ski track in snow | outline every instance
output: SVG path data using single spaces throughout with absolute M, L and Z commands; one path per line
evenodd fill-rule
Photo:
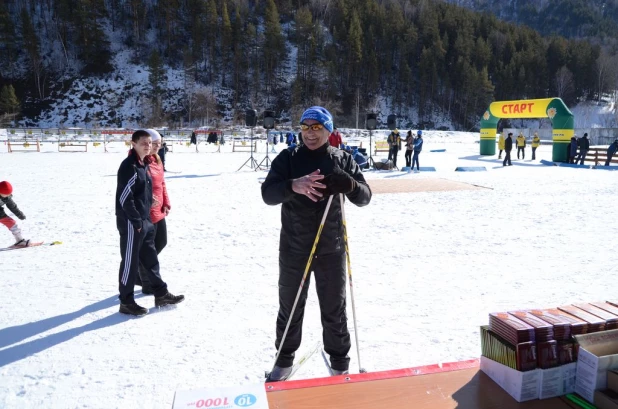
M 266 177 L 266 171 L 236 170 L 248 159 L 248 153 L 232 153 L 228 143 L 219 154 L 201 144 L 199 154 L 180 144 L 167 157 L 167 168 L 182 173 L 165 175 L 173 208 L 168 219 L 169 242 L 160 257 L 162 275 L 173 293 L 186 294 L 185 303 L 155 312 L 153 297 L 139 295 L 137 300 L 153 313 L 138 319 L 118 315 L 117 287 L 120 258 L 114 212 L 115 173 L 127 150 L 120 143 L 112 148 L 117 153 L 56 153 L 56 145 L 45 143 L 42 153 L 0 153 L 1 179 L 13 183 L 15 201 L 28 218 L 20 223 L 27 238 L 62 241 L 62 245 L 2 253 L 0 318 L 0 408 L 170 408 L 175 390 L 257 383 L 273 364 L 276 311 L 280 206 L 267 206 L 261 201 L 259 178 Z M 561 168 L 513 160 L 514 167 L 503 168 L 496 158 L 478 158 L 477 136 L 453 132 L 456 144 L 428 131 L 420 166 L 436 166 L 436 173 L 368 172 L 366 178 L 443 178 L 483 186 L 489 189 L 440 192 L 376 194 L 368 207 L 346 206 L 363 368 L 370 372 L 475 358 L 480 355 L 479 326 L 488 323 L 488 312 L 535 307 L 550 307 L 581 301 L 616 299 L 610 284 L 616 280 L 617 225 L 613 221 L 617 172 Z M 321 335 L 318 303 L 312 282 L 304 322 L 301 356 Z M 296 374 L 296 379 L 326 376 L 327 371 L 317 354 Z M 488 172 L 454 173 L 455 166 L 487 166 Z M 543 146 L 537 151 L 540 158 L 551 159 L 551 146 Z M 350 370 L 358 371 L 354 337 Z M 1 236 L 8 246 L 12 238 L 3 228 Z M 265 148 L 262 144 L 255 158 L 261 162 Z M 446 153 L 428 153 L 436 148 L 447 148 Z M 349 327 L 352 331 L 352 316 L 348 302 Z

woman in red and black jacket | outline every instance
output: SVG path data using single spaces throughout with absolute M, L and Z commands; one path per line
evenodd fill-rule
M 171 206 L 165 183 L 164 172 L 164 167 L 161 159 L 157 154 L 162 142 L 161 135 L 155 129 L 146 129 L 152 140 L 152 145 L 151 154 L 146 157 L 145 161 L 148 165 L 148 171 L 152 181 L 152 204 L 150 208 L 150 218 L 155 230 L 154 243 L 157 255 L 163 250 L 167 243 L 167 230 L 165 217 L 170 213 Z M 142 294 L 153 294 L 154 292 L 142 265 L 140 264 L 138 285 L 142 285 Z

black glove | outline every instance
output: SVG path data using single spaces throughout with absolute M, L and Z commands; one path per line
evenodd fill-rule
M 23 215 L 21 215 L 17 217 L 21 220 L 25 220 L 26 218 L 26 216 L 22 214 Z
M 324 196 L 332 195 L 341 193 L 346 194 L 350 193 L 356 189 L 358 185 L 355 179 L 354 179 L 347 173 L 337 166 L 334 169 L 332 173 L 324 177 L 321 182 L 322 184 L 326 185 L 326 189 L 323 190 Z

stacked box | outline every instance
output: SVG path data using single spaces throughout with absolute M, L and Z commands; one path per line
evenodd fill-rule
M 618 329 L 618 316 L 612 313 L 596 306 L 591 303 L 585 303 L 581 304 L 575 304 L 576 307 L 596 316 L 604 320 L 605 322 L 605 330 Z M 608 306 L 612 307 L 611 305 Z
M 491 331 L 499 335 L 513 345 L 515 345 L 526 342 L 536 342 L 535 330 L 532 326 L 509 314 L 504 312 L 498 313 L 489 313 L 489 327 Z
M 562 314 L 557 314 L 551 310 L 543 310 L 535 309 L 533 310 L 526 310 L 531 314 L 552 325 L 553 327 L 553 331 L 554 339 L 560 341 L 566 341 L 571 339 L 571 327 L 572 321 L 570 320 Z M 583 321 L 579 320 L 582 324 L 586 324 Z
M 540 319 L 534 315 L 526 311 L 515 311 L 507 313 L 528 324 L 534 328 L 536 342 L 542 342 L 554 340 L 554 330 L 553 326 L 547 322 Z
M 592 302 L 590 304 L 609 312 L 613 314 L 618 316 L 618 307 L 611 304 L 612 303 L 606 302 Z
M 508 313 L 533 327 L 535 331 L 537 360 L 537 366 L 542 369 L 546 369 L 555 367 L 559 365 L 558 352 L 558 342 L 554 338 L 554 326 L 544 321 L 532 314 L 526 311 L 514 311 Z
M 604 320 L 593 314 L 587 312 L 583 310 L 572 305 L 562 306 L 557 308 L 587 322 L 588 326 L 587 333 L 591 333 L 603 331 L 605 330 L 605 320 Z
M 490 359 L 513 369 L 520 371 L 526 371 L 535 369 L 537 365 L 535 342 L 525 342 L 514 345 L 509 342 L 497 334 L 490 330 L 489 326 L 480 326 L 482 355 Z

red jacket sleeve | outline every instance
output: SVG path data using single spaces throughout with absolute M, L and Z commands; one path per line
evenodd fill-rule
M 168 207 L 166 208 L 171 209 L 171 205 L 168 194 L 165 181 L 165 180 L 164 176 L 162 181 L 163 191 L 163 207 Z

